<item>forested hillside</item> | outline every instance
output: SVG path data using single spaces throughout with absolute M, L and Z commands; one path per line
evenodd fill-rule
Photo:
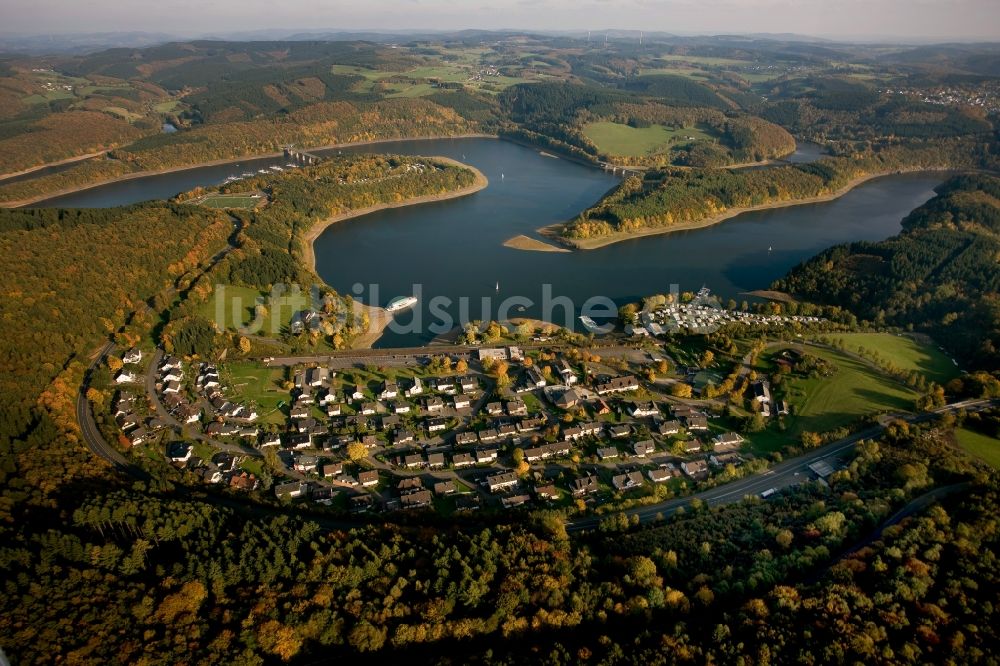
M 977 175 L 954 178 L 937 188 L 937 196 L 904 219 L 902 234 L 878 243 L 855 243 L 834 247 L 794 269 L 774 286 L 815 302 L 840 305 L 871 321 L 929 332 L 968 365 L 993 370 L 1000 369 L 1000 239 L 1000 178 Z
M 74 403 L 88 355 L 120 328 L 133 311 L 140 315 L 130 322 L 135 329 L 150 326 L 153 314 L 148 312 L 143 301 L 184 280 L 187 273 L 225 246 L 232 225 L 224 214 L 189 207 L 154 204 L 117 209 L 69 211 L 45 210 L 0 211 L 0 247 L 8 273 L 0 315 L 0 356 L 4 370 L 0 375 L 0 389 L 5 397 L 0 408 L 0 484 L 5 487 L 3 518 L 24 521 L 26 506 L 46 501 L 56 487 L 102 471 L 103 466 L 92 460 L 78 440 Z M 120 340 L 129 345 L 139 339 L 127 328 Z
M 647 172 L 642 179 L 633 176 L 595 205 L 563 227 L 562 234 L 569 239 L 597 238 L 617 233 L 628 233 L 701 221 L 724 213 L 728 210 L 763 206 L 832 195 L 858 179 L 905 170 L 931 169 L 944 167 L 967 168 L 993 163 L 993 159 L 979 146 L 970 142 L 957 141 L 930 145 L 900 145 L 838 157 L 824 158 L 814 163 L 775 167 L 758 170 L 664 170 Z

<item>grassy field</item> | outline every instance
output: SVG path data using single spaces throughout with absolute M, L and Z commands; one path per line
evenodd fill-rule
M 961 448 L 970 454 L 981 459 L 996 468 L 1000 469 L 1000 440 L 980 433 L 962 428 L 956 431 L 956 435 Z
M 703 70 L 691 67 L 680 65 L 677 65 L 668 67 L 646 68 L 640 70 L 640 76 L 667 75 L 676 75 L 701 80 L 709 80 L 711 77 Z
M 796 438 L 804 431 L 823 432 L 847 425 L 866 415 L 880 412 L 912 410 L 917 394 L 862 362 L 837 351 L 809 348 L 808 353 L 822 358 L 836 365 L 840 370 L 831 377 L 815 378 L 793 378 L 787 381 L 784 392 L 792 409 L 787 435 Z
M 285 414 L 280 411 L 279 403 L 289 403 L 290 399 L 288 392 L 281 387 L 285 374 L 283 369 L 263 367 L 251 362 L 234 362 L 222 366 L 220 375 L 222 380 L 229 385 L 240 399 L 255 402 L 260 412 L 260 421 L 265 424 L 270 423 L 281 425 L 285 424 Z
M 857 352 L 859 348 L 867 349 L 867 356 L 876 351 L 879 357 L 906 371 L 915 371 L 923 375 L 928 379 L 942 384 L 959 375 L 958 369 L 952 362 L 949 357 L 932 345 L 919 342 L 909 337 L 901 336 L 885 333 L 849 333 L 824 336 L 831 339 L 843 342 L 847 351 Z
M 309 294 L 283 296 L 273 301 L 268 294 L 263 294 L 255 289 L 226 285 L 222 291 L 216 290 L 201 309 L 201 315 L 216 323 L 222 328 L 237 329 L 247 326 L 253 321 L 257 296 L 264 296 L 266 300 L 265 305 L 267 312 L 260 324 L 252 333 L 266 337 L 277 337 L 286 326 L 295 312 L 306 308 L 309 304 Z
M 712 136 L 702 130 L 694 128 L 673 129 L 658 124 L 643 128 L 636 128 L 623 124 L 608 122 L 588 123 L 583 129 L 585 135 L 603 152 L 608 154 L 635 157 L 643 156 L 658 152 L 674 144 L 678 145 L 689 142 L 688 137 L 698 140 L 712 140 Z

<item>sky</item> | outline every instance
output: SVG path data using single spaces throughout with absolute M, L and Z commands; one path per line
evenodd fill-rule
M 973 39 L 1000 41 L 1000 0 L 472 0 L 0 0 L 0 32 L 32 34 L 136 31 L 168 33 L 181 37 L 272 29 L 314 30 L 483 29 L 553 30 L 619 29 L 711 34 L 788 33 L 834 38 Z

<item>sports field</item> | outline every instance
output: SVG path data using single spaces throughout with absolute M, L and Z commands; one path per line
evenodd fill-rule
M 632 157 L 640 157 L 662 151 L 672 145 L 682 145 L 694 140 L 711 140 L 713 137 L 704 131 L 696 128 L 686 128 L 676 129 L 654 124 L 644 128 L 634 128 L 628 125 L 610 122 L 594 122 L 586 125 L 583 129 L 585 135 L 605 154 Z
M 907 372 L 915 371 L 923 375 L 929 380 L 942 384 L 959 375 L 959 370 L 947 355 L 931 344 L 925 344 L 910 337 L 885 333 L 846 333 L 823 336 L 829 339 L 842 342 L 847 351 L 856 352 L 861 348 L 866 350 L 865 356 L 871 356 L 873 352 L 877 353 L 879 358 L 889 362 Z
M 261 196 L 238 194 L 229 195 L 225 194 L 216 194 L 214 195 L 209 195 L 198 201 L 198 204 L 206 207 L 224 209 L 228 208 L 233 209 L 248 209 L 256 207 L 262 200 Z

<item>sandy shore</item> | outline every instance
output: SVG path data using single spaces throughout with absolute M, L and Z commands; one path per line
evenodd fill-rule
M 315 223 L 303 239 L 303 261 L 312 272 L 316 273 L 316 260 L 314 246 L 315 240 L 331 225 L 346 220 L 383 210 L 448 200 L 469 195 L 484 189 L 488 184 L 488 179 L 478 169 L 446 157 L 434 156 L 429 159 L 461 167 L 473 171 L 476 180 L 470 186 L 442 194 L 428 195 L 411 198 L 400 202 L 386 203 L 337 214 Z M 370 348 L 380 337 L 392 319 L 391 314 L 383 308 L 354 301 L 355 313 L 368 312 L 370 322 L 368 331 L 354 341 L 354 348 Z
M 521 250 L 547 252 L 570 252 L 569 249 L 560 247 L 523 235 L 517 235 L 504 242 L 503 246 Z
M 254 154 L 231 158 L 225 158 L 194 164 L 128 173 L 117 177 L 71 187 L 20 200 L 8 201 L 0 201 L 0 207 L 13 208 L 29 206 L 40 201 L 88 190 L 115 183 L 201 168 L 239 163 L 245 161 L 281 157 L 284 151 L 261 154 Z M 455 135 L 397 138 L 378 139 L 360 142 L 337 143 L 301 149 L 308 152 L 395 142 L 479 138 L 497 139 L 497 135 L 474 133 Z M 44 166 L 54 166 L 60 163 L 55 163 Z M 81 160 L 85 158 L 73 158 L 73 160 Z M 10 174 L 10 178 L 18 174 Z M 4 184 L 0 180 L 0 188 Z
M 4 185 L 3 181 L 21 176 L 30 174 L 47 168 L 61 166 L 72 163 L 84 161 L 104 155 L 109 151 L 103 150 L 48 163 L 47 163 L 19 171 L 4 174 L 0 174 L 0 186 Z
M 874 174 L 856 178 L 850 181 L 843 187 L 829 194 L 806 198 L 769 203 L 757 206 L 733 208 L 717 215 L 694 221 L 660 227 L 653 227 L 630 233 L 615 233 L 591 239 L 570 239 L 560 235 L 565 224 L 561 223 L 540 228 L 539 233 L 557 243 L 579 250 L 592 250 L 623 241 L 649 236 L 706 228 L 745 213 L 826 202 L 837 199 L 861 184 L 874 179 L 907 173 L 913 173 L 939 171 L 956 171 L 950 168 L 944 169 L 921 168 L 900 170 L 887 173 Z

